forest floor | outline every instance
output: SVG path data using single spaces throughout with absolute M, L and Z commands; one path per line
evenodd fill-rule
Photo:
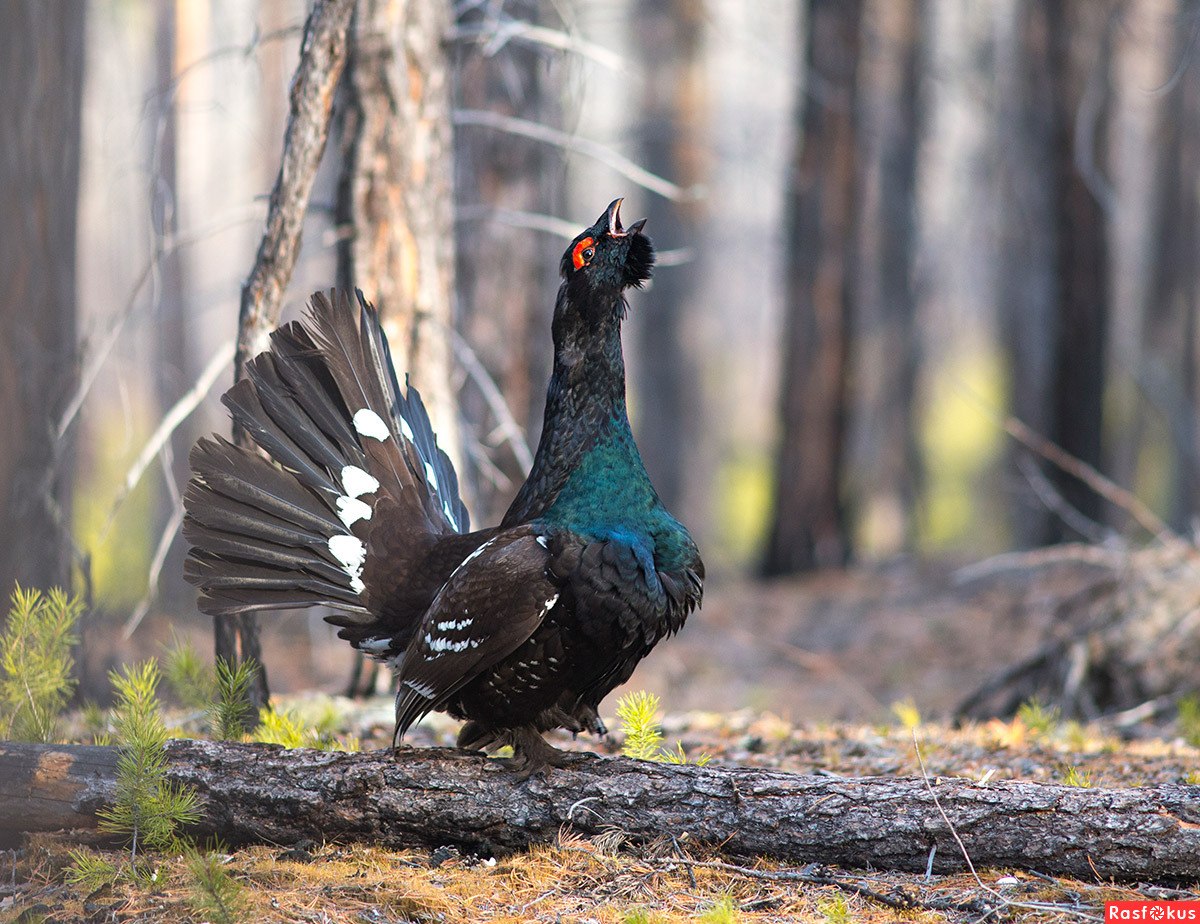
M 1060 721 L 1052 710 L 1029 708 L 1016 718 L 954 726 L 944 719 L 986 675 L 1032 650 L 1060 602 L 1091 579 L 1085 562 L 1026 571 L 979 574 L 906 566 L 821 575 L 799 582 L 719 587 L 680 638 L 660 646 L 634 678 L 633 686 L 658 693 L 667 712 L 662 724 L 668 748 L 679 742 L 689 758 L 834 776 L 964 777 L 976 780 L 1019 779 L 1111 788 L 1200 781 L 1200 755 L 1195 736 L 1166 715 L 1161 724 L 1120 728 Z M 395 922 L 529 921 L 618 924 L 678 921 L 726 922 L 1103 921 L 1106 900 L 1200 900 L 1200 883 L 1120 884 L 1046 877 L 1032 870 L 980 869 L 977 875 L 914 875 L 813 865 L 785 867 L 763 861 L 736 867 L 665 832 L 655 844 L 631 844 L 617 830 L 586 840 L 564 829 L 555 844 L 507 857 L 462 856 L 451 850 L 398 852 L 329 843 L 251 847 L 222 855 L 223 868 L 237 885 L 237 895 L 226 909 L 197 902 L 205 894 L 181 857 L 156 857 L 154 882 L 87 890 L 64 883 L 63 869 L 72 862 L 67 842 L 42 836 L 18 852 L 0 853 L 0 921 L 39 922 L 110 921 Z M 390 744 L 393 707 L 386 696 L 358 702 L 316 694 L 283 695 L 276 706 L 302 716 L 334 716 L 335 730 L 369 749 Z M 319 659 L 313 633 L 267 635 L 267 660 L 278 689 L 298 688 L 318 677 L 328 690 L 345 680 L 344 643 L 331 641 L 335 667 Z M 436 715 L 409 733 L 416 746 L 453 743 L 455 724 Z M 619 753 L 620 734 L 601 742 L 560 736 L 559 746 Z
M 1200 901 L 1200 883 L 1126 884 L 1053 878 L 1018 869 L 980 869 L 977 875 L 918 875 L 842 869 L 818 865 L 783 867 L 766 861 L 737 866 L 671 837 L 670 831 L 655 845 L 628 844 L 618 830 L 587 840 L 563 830 L 555 844 L 503 858 L 463 856 L 451 849 L 401 852 L 329 843 L 307 843 L 285 849 L 260 846 L 223 854 L 224 869 L 239 886 L 227 918 L 197 903 L 197 881 L 182 857 L 156 857 L 153 884 L 108 886 L 93 893 L 64 883 L 63 870 L 71 861 L 68 842 L 42 836 L 22 851 L 8 853 L 0 896 L 0 920 L 35 922 L 175 921 L 320 922 L 326 924 L 426 922 L 527 921 L 617 924 L 678 921 L 813 922 L 950 921 L 1102 921 L 1105 901 L 1159 899 Z M 889 725 L 792 724 L 769 712 L 691 713 L 667 716 L 662 723 L 669 746 L 679 742 L 690 758 L 835 776 L 889 775 L 1056 781 L 1083 786 L 1122 787 L 1156 783 L 1196 782 L 1200 777 L 1200 749 L 1172 737 L 1119 738 L 1100 727 L 1058 722 L 1043 712 L 957 728 L 921 722 L 908 707 L 899 707 Z M 312 708 L 339 710 L 346 728 L 367 748 L 386 745 L 391 730 L 388 701 L 362 703 L 307 697 L 281 704 L 301 715 Z M 444 744 L 453 737 L 453 723 L 437 719 L 418 728 L 414 744 Z M 593 749 L 616 754 L 618 734 Z M 582 748 L 585 743 L 562 735 L 560 746 Z

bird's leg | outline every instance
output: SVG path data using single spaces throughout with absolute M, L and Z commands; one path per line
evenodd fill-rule
M 514 757 L 508 761 L 508 766 L 516 772 L 518 779 L 525 780 L 535 773 L 543 773 L 551 767 L 558 768 L 567 767 L 577 756 L 558 749 L 549 744 L 535 727 L 526 726 L 513 730 L 508 736 L 514 750 Z

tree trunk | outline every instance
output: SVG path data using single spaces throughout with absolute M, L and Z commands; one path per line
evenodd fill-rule
M 553 355 L 550 329 L 561 241 L 513 226 L 518 216 L 561 214 L 565 179 L 562 151 L 502 132 L 461 125 L 455 132 L 457 275 L 461 330 L 496 383 L 514 419 L 528 435 L 527 442 L 536 445 Z M 489 47 L 489 27 L 500 31 L 511 21 L 562 29 L 562 22 L 547 15 L 547 4 L 538 0 L 518 0 L 504 4 L 504 17 L 497 20 L 490 8 L 467 6 L 458 25 L 462 34 L 455 51 L 456 105 L 463 109 L 492 112 L 562 129 L 561 85 L 562 53 L 510 39 L 498 51 Z M 495 446 L 489 437 L 499 422 L 478 389 L 464 390 L 464 415 L 475 431 L 473 452 L 486 458 L 467 458 L 481 522 L 500 520 L 528 470 L 510 445 Z
M 850 554 L 850 541 L 842 495 L 847 393 L 847 366 L 852 326 L 852 285 L 858 212 L 857 80 L 862 0 L 809 0 L 804 61 L 807 74 L 799 114 L 800 129 L 786 202 L 788 242 L 782 395 L 782 432 L 776 468 L 776 503 L 763 569 L 768 576 L 844 564 Z
M 268 347 L 268 335 L 278 324 L 284 295 L 299 251 L 302 226 L 313 182 L 327 140 L 334 94 L 346 57 L 347 31 L 355 0 L 316 0 L 306 23 L 299 62 L 290 90 L 290 108 L 279 173 L 271 194 L 266 226 L 251 273 L 242 289 L 234 379 L 240 378 L 245 363 Z M 255 710 L 267 704 L 269 693 L 254 613 L 234 617 L 215 617 L 214 626 L 216 655 L 232 663 L 253 659 L 259 668 L 248 696 Z M 245 448 L 254 447 L 246 434 L 235 431 L 235 440 Z
M 1108 320 L 1107 220 L 1102 199 L 1109 195 L 1100 168 L 1104 146 L 1110 42 L 1109 5 L 1087 0 L 1048 5 L 1025 0 L 1016 9 L 1008 65 L 1001 68 L 1000 98 L 1008 102 L 997 121 L 1010 189 L 1000 273 L 1001 314 L 1010 363 L 1015 416 L 1083 462 L 1101 469 L 1105 355 Z M 1015 504 L 1014 535 L 1025 546 L 1061 541 L 1077 533 L 1040 503 L 1033 509 Z M 1067 505 L 1092 522 L 1101 520 L 1102 502 L 1096 494 L 1069 475 L 1048 467 L 1044 474 Z
M 917 305 L 914 270 L 917 241 L 916 196 L 917 155 L 921 117 L 919 80 L 925 17 L 925 0 L 869 0 L 867 18 L 873 27 L 866 32 L 860 92 L 864 104 L 862 154 L 865 162 L 860 230 L 860 280 L 856 290 L 855 377 L 860 420 L 856 421 L 854 487 L 873 553 L 887 557 L 912 548 L 915 535 L 920 466 L 914 405 L 921 346 L 915 323 Z
M 452 188 L 452 135 L 448 67 L 443 42 L 449 26 L 449 4 L 443 0 L 398 3 L 381 0 L 359 0 L 354 16 L 345 79 L 344 157 L 338 192 L 339 255 L 338 285 L 346 289 L 358 288 L 379 309 L 398 371 L 409 376 L 430 413 L 439 444 L 461 472 L 461 444 L 455 394 L 451 378 L 454 254 Z
M 0 71 L 4 91 L 0 96 L 0 198 L 6 225 L 0 236 L 0 266 L 4 267 L 5 283 L 0 294 L 0 416 L 5 430 L 0 451 L 0 528 L 5 539 L 0 554 L 0 600 L 9 597 L 15 580 L 32 587 L 71 586 L 70 527 L 73 436 L 57 434 L 59 418 L 76 382 L 76 235 L 80 157 L 85 5 L 77 3 L 61 7 L 36 0 L 23 0 L 0 5 Z
M 698 326 L 694 268 L 686 265 L 661 267 L 655 271 L 652 308 L 630 320 L 640 361 L 635 383 L 636 438 L 647 469 L 663 502 L 699 530 L 707 518 L 704 510 L 696 510 L 686 489 L 689 480 L 708 485 L 714 480 L 698 470 L 712 454 L 698 451 L 700 383 L 694 355 L 697 339 L 688 333 Z M 643 167 L 689 190 L 705 179 L 708 140 L 705 131 L 708 99 L 704 45 L 707 17 L 704 0 L 646 0 L 636 5 L 632 18 L 643 92 L 637 129 Z M 665 249 L 695 246 L 706 206 L 690 195 L 681 201 L 655 200 L 644 210 L 650 235 Z M 719 216 L 721 203 L 712 204 Z
M 204 798 L 203 817 L 194 833 L 234 845 L 265 842 L 279 847 L 305 840 L 364 841 L 397 849 L 453 845 L 491 855 L 551 842 L 565 825 L 587 836 L 617 829 L 636 842 L 652 842 L 665 834 L 733 856 L 916 872 L 925 870 L 932 851 L 935 873 L 964 871 L 962 852 L 941 813 L 945 812 L 976 867 L 1028 868 L 1050 875 L 1129 880 L 1195 879 L 1200 873 L 1200 804 L 1195 786 L 1176 785 L 1110 790 L 1013 781 L 983 784 L 961 779 L 834 778 L 758 769 L 666 764 L 582 755 L 569 766 L 521 783 L 500 761 L 442 748 L 351 754 L 178 739 L 167 745 L 171 781 L 196 788 Z M 97 810 L 112 803 L 118 754 L 112 747 L 0 744 L 0 840 L 11 842 L 30 831 L 95 828 Z

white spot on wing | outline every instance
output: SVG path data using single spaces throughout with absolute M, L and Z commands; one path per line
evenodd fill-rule
M 544 605 L 541 615 L 543 618 L 550 611 L 559 599 L 559 594 L 556 593 L 548 599 Z
M 342 486 L 349 498 L 358 498 L 365 494 L 377 491 L 380 485 L 379 481 L 363 469 L 352 465 L 342 467 L 341 474 Z
M 537 544 L 543 548 L 548 550 L 548 538 L 545 536 L 537 536 L 536 539 Z
M 348 529 L 359 520 L 370 520 L 373 512 L 371 507 L 366 503 L 353 497 L 342 496 L 336 499 L 339 517 Z
M 387 426 L 381 417 L 369 408 L 362 408 L 353 414 L 353 421 L 355 429 L 360 435 L 382 441 L 388 439 L 391 434 Z
M 469 617 L 461 620 L 451 620 L 440 622 L 436 624 L 436 629 L 440 631 L 458 631 L 472 624 L 473 620 Z
M 432 699 L 434 691 L 432 687 L 428 685 L 411 680 L 405 680 L 404 685 L 415 692 L 422 697 L 426 699 Z
M 391 644 L 391 639 L 387 638 L 368 638 L 359 642 L 358 647 L 361 650 L 369 654 L 378 656 L 386 652 Z
M 361 579 L 361 575 L 366 552 L 363 542 L 353 535 L 335 535 L 328 540 L 328 546 L 331 553 L 340 563 L 350 579 L 350 586 L 356 593 L 361 594 L 365 588 Z

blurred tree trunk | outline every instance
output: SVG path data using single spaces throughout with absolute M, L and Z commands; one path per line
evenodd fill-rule
M 1200 146 L 1200 70 L 1193 62 L 1195 27 L 1180 28 L 1176 22 L 1174 47 L 1167 58 L 1172 67 L 1181 68 L 1163 102 L 1159 119 L 1159 161 L 1154 174 L 1157 225 L 1149 241 L 1153 273 L 1143 311 L 1142 380 L 1156 409 L 1166 417 L 1174 448 L 1168 514 L 1171 525 L 1182 532 L 1190 531 L 1200 506 L 1200 435 L 1196 421 L 1200 400 L 1198 373 L 1197 287 L 1200 283 Z M 1194 5 L 1180 2 L 1177 17 L 1184 23 L 1189 10 L 1195 15 Z
M 1022 0 L 1015 9 L 1007 64 L 1001 67 L 999 145 L 1010 187 L 999 271 L 1001 311 L 1013 385 L 1012 413 L 1076 458 L 1099 469 L 1102 465 L 1102 413 L 1105 383 L 1105 353 L 1109 305 L 1105 199 L 1109 195 L 1101 167 L 1107 117 L 1111 4 L 1087 0 L 1050 4 Z M 1046 507 L 1015 505 L 1014 537 L 1021 546 L 1063 541 L 1076 533 Z M 1098 521 L 1103 513 L 1100 499 L 1077 480 L 1051 467 L 1044 474 L 1062 500 L 1089 521 Z
M 336 201 L 338 287 L 361 290 L 380 312 L 398 372 L 420 391 L 442 448 L 463 473 L 456 389 L 452 380 L 453 279 L 452 146 L 449 72 L 443 43 L 449 24 L 449 4 L 443 0 L 425 3 L 358 0 L 351 24 L 347 60 L 339 90 L 341 113 L 341 166 Z M 379 678 L 378 666 L 358 655 L 348 687 L 350 695 L 370 693 Z
M 694 338 L 687 333 L 698 324 L 693 283 L 697 275 L 686 265 L 660 268 L 655 272 L 652 314 L 635 319 L 636 350 L 642 359 L 636 384 L 637 394 L 645 397 L 634 402 L 637 441 L 646 466 L 664 503 L 701 530 L 703 512 L 695 510 L 685 488 L 692 477 L 703 483 L 713 480 L 693 471 L 702 461 L 693 449 L 699 441 L 699 377 L 694 358 Z M 703 51 L 706 16 L 704 0 L 644 0 L 632 6 L 632 20 L 643 94 L 638 129 L 641 165 L 689 190 L 704 178 L 706 151 L 705 120 L 709 105 Z M 648 232 L 664 250 L 695 244 L 704 207 L 692 197 L 682 201 L 654 201 L 647 206 Z M 627 212 L 626 220 L 638 217 Z
M 455 194 L 459 218 L 456 226 L 459 323 L 465 338 L 495 381 L 516 421 L 536 446 L 552 359 L 552 343 L 549 333 L 560 248 L 557 241 L 516 226 L 515 222 L 561 214 L 565 174 L 561 150 L 502 132 L 462 125 L 455 132 Z M 561 129 L 561 54 L 533 44 L 510 40 L 497 50 L 488 46 L 488 35 L 513 21 L 559 28 L 563 26 L 544 0 L 513 0 L 504 5 L 502 17 L 482 7 L 469 6 L 462 16 L 454 66 L 456 104 L 464 109 L 493 112 Z M 463 390 L 463 416 L 474 424 L 473 448 L 465 460 L 475 486 L 478 514 L 489 523 L 502 517 L 526 471 L 510 445 L 494 446 L 488 435 L 497 422 L 478 389 Z
M 860 94 L 863 106 L 861 150 L 865 163 L 860 225 L 860 272 L 856 291 L 855 372 L 861 416 L 856 425 L 855 495 L 861 499 L 865 541 L 871 541 L 875 555 L 894 555 L 913 545 L 920 474 L 914 403 L 920 344 L 915 325 L 916 171 L 921 114 L 919 84 L 925 16 L 925 0 L 867 0 Z
M 785 202 L 787 217 L 787 254 L 781 437 L 776 469 L 776 498 L 763 571 L 772 576 L 845 563 L 851 550 L 842 493 L 847 401 L 847 366 L 852 328 L 852 281 L 856 262 L 855 239 L 859 209 L 858 184 L 857 91 L 862 0 L 808 0 L 804 51 L 800 65 L 805 69 L 794 160 Z
M 5 430 L 0 452 L 0 599 L 7 598 L 15 581 L 34 587 L 71 586 L 70 532 L 71 522 L 72 437 L 56 433 L 59 418 L 76 382 L 76 241 L 86 9 L 80 2 L 60 6 L 36 0 L 12 0 L 0 5 L 0 137 L 0 198 L 6 225 L 0 237 L 0 266 L 4 266 L 5 284 L 0 295 L 0 416 Z
M 338 286 L 359 289 L 379 309 L 399 374 L 408 374 L 430 413 L 441 446 L 461 471 L 461 443 L 452 369 L 454 243 L 453 236 L 450 85 L 444 41 L 451 11 L 448 1 L 393 3 L 386 0 L 360 0 L 355 8 L 341 98 L 345 104 L 342 171 L 338 186 L 337 217 L 339 227 Z

